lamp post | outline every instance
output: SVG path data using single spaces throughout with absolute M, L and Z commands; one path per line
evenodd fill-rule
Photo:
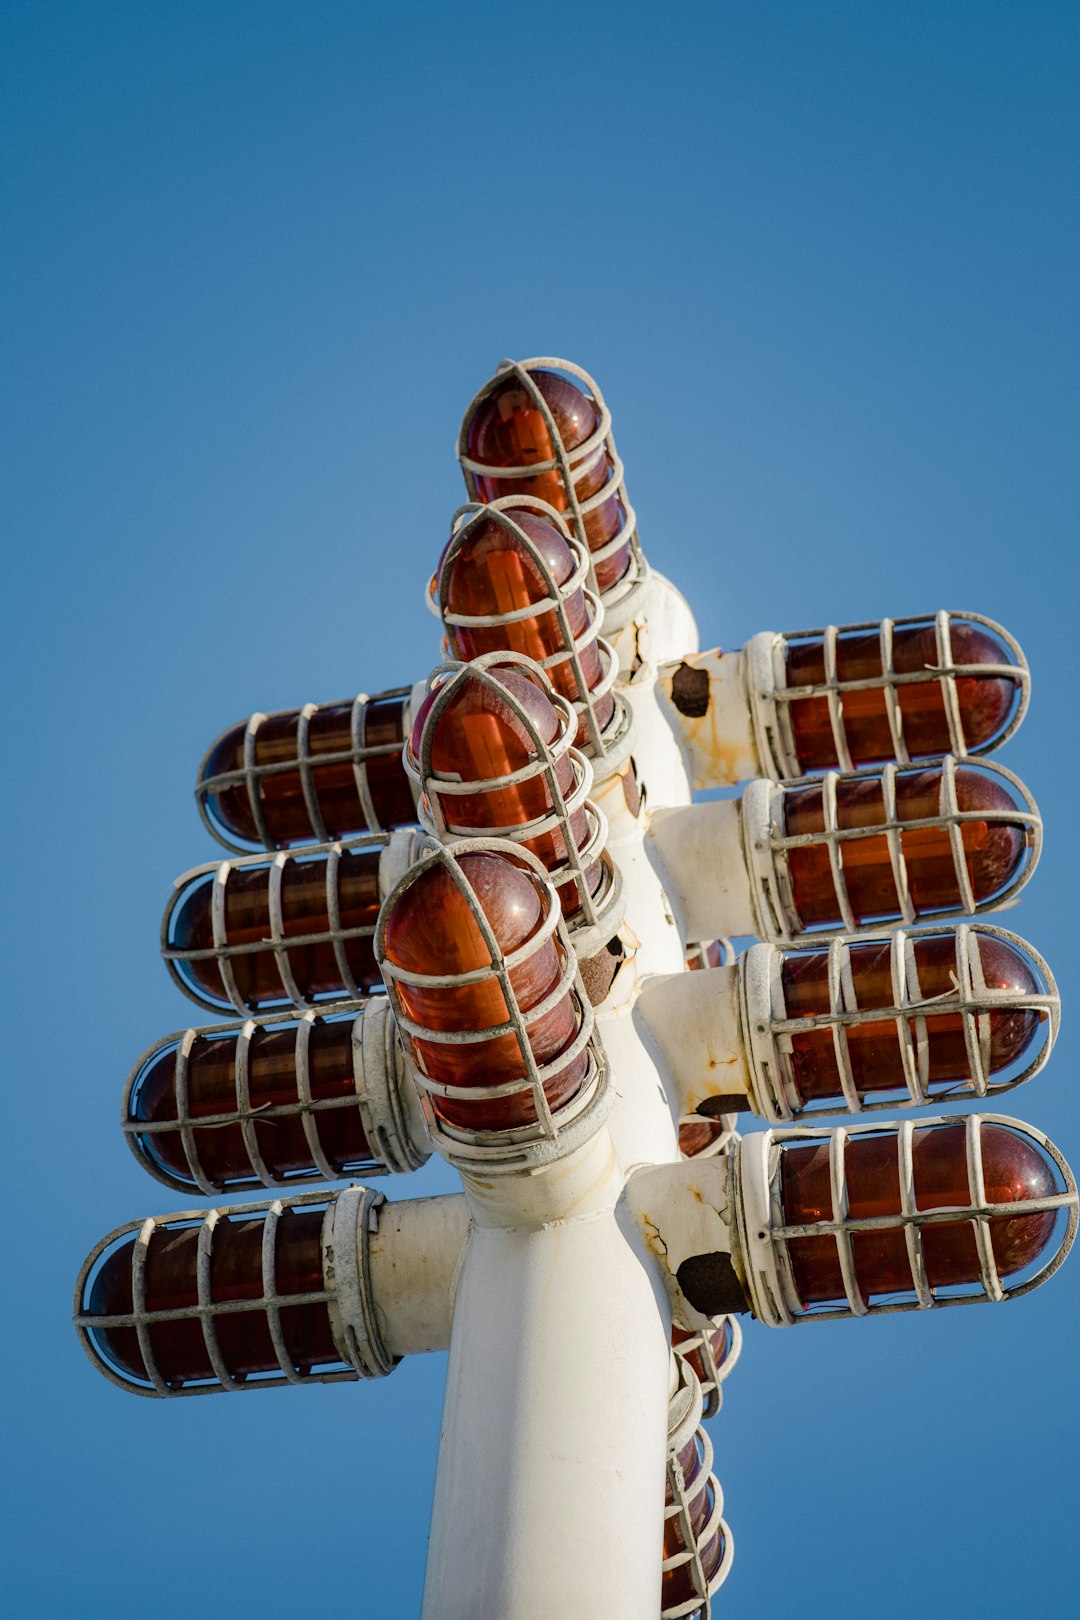
M 195 795 L 206 827 L 231 853 L 178 879 L 162 925 L 163 955 L 176 984 L 202 1007 L 234 1020 L 177 1032 L 139 1059 L 124 1091 L 124 1133 L 144 1168 L 171 1187 L 214 1197 L 263 1185 L 276 1197 L 133 1223 L 99 1243 L 79 1275 L 75 1322 L 87 1352 L 116 1384 L 159 1397 L 385 1376 L 405 1354 L 450 1350 L 424 1603 L 427 1620 L 589 1613 L 640 1619 L 709 1613 L 734 1548 L 702 1423 L 740 1348 L 739 1314 L 776 1326 L 1012 1298 L 1051 1275 L 1076 1236 L 1077 1183 L 1042 1133 L 1003 1114 L 902 1115 L 993 1098 L 1039 1071 L 1057 1033 L 1057 987 L 1037 951 L 989 918 L 1032 876 L 1042 839 L 1039 815 L 1024 785 L 985 755 L 1010 737 L 1028 704 L 1027 664 L 1006 631 L 975 614 L 946 614 L 752 639 L 740 653 L 700 652 L 690 607 L 645 560 L 603 396 L 579 367 L 542 358 L 503 365 L 467 409 L 458 444 L 470 500 L 456 515 L 428 594 L 452 655 L 425 683 L 250 719 L 222 735 L 203 760 Z M 390 1204 L 367 1186 L 305 1192 L 303 1184 L 419 1167 L 434 1150 L 458 1171 L 462 1193 Z M 742 784 L 741 797 L 695 803 L 694 790 Z M 735 1119 L 749 1112 L 766 1126 L 740 1137 Z M 739 955 L 715 942 L 755 936 Z

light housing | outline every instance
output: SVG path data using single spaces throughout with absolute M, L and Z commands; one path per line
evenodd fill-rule
M 704 1419 L 712 1418 L 720 1408 L 722 1401 L 722 1385 L 736 1364 L 741 1353 L 743 1340 L 741 1325 L 737 1316 L 725 1314 L 715 1317 L 708 1328 L 688 1329 L 674 1323 L 672 1329 L 672 1345 L 677 1355 L 688 1362 L 701 1387 Z
M 188 997 L 212 1012 L 258 1012 L 292 1005 L 302 1009 L 344 999 L 355 999 L 378 987 L 380 980 L 371 945 L 382 894 L 411 859 L 420 833 L 403 829 L 391 835 L 373 835 L 340 843 L 205 864 L 177 878 L 162 921 L 161 949 L 169 974 Z
M 1030 677 L 1022 649 L 1001 625 L 978 614 L 942 611 L 935 614 L 755 638 L 748 646 L 747 682 L 765 774 L 789 777 L 833 767 L 847 772 L 872 763 L 900 762 L 951 754 L 958 758 L 981 755 L 1002 745 L 1018 729 L 1029 702 Z
M 588 956 L 604 947 L 617 931 L 621 919 L 622 885 L 616 869 L 604 849 L 608 828 L 602 812 L 588 799 L 593 767 L 573 743 L 576 726 L 570 702 L 550 688 L 537 666 L 519 654 L 493 652 L 467 664 L 443 664 L 430 676 L 426 698 L 419 702 L 404 764 L 421 791 L 420 814 L 424 825 L 442 840 L 491 835 L 517 843 L 540 859 L 556 887 L 563 912 L 579 955 Z
M 693 786 L 705 789 L 760 776 L 786 780 L 830 769 L 852 770 L 888 763 L 907 764 L 952 753 L 958 759 L 981 756 L 1002 746 L 1013 735 L 1027 710 L 1031 683 L 1023 653 L 1012 636 L 996 622 L 976 614 L 941 611 L 936 614 L 782 634 L 762 631 L 739 650 L 690 653 L 661 667 L 658 681 L 671 721 L 683 745 Z
M 407 1057 L 420 1090 L 432 1144 L 457 1167 L 511 1172 L 562 1156 L 595 1133 L 610 1107 L 612 1094 L 589 1000 L 560 914 L 557 893 L 537 857 L 504 840 L 473 839 L 425 853 L 387 897 L 379 916 L 375 949 Z
M 756 1113 L 777 1124 L 812 1113 L 860 1112 L 1000 1095 L 1030 1078 L 1045 1064 L 1056 1037 L 1061 1009 L 1056 984 L 1044 960 L 1021 937 L 988 923 L 894 931 L 876 938 L 835 937 L 826 945 L 804 944 L 796 948 L 753 944 L 739 961 L 740 1025 L 747 1055 L 751 1101 Z
M 186 1029 L 155 1044 L 134 1066 L 124 1091 L 123 1132 L 138 1162 L 155 1178 L 184 1193 L 215 1195 L 259 1186 L 278 1187 L 304 1180 L 410 1171 L 426 1161 L 430 1152 L 413 1081 L 404 1063 L 385 997 L 300 1014 L 286 1013 L 235 1023 Z
M 762 779 L 749 784 L 743 795 L 741 817 L 747 863 L 753 877 L 760 938 L 784 940 L 818 929 L 853 934 L 895 919 L 909 925 L 921 918 L 962 913 L 972 915 L 1007 904 L 1030 877 L 1041 849 L 1042 825 L 1036 806 L 1021 781 L 1003 767 L 982 762 L 959 764 L 949 756 L 934 764 L 877 769 L 776 783 Z
M 595 382 L 583 369 L 559 358 L 539 357 L 519 361 L 505 360 L 467 407 L 459 435 L 458 456 L 471 498 L 489 502 L 505 495 L 530 495 L 543 500 L 566 517 L 570 528 L 589 550 L 593 580 L 608 613 L 623 623 L 635 610 L 647 572 L 638 541 L 634 511 L 626 497 L 623 468 L 611 432 L 611 415 Z
M 630 715 L 622 696 L 613 690 L 619 663 L 612 647 L 598 635 L 603 618 L 603 605 L 587 584 L 590 554 L 552 507 L 531 497 L 510 495 L 486 504 L 471 503 L 456 513 L 451 535 L 432 582 L 429 604 L 444 624 L 450 651 L 463 661 L 501 650 L 520 652 L 542 668 L 556 691 L 572 702 L 578 717 L 577 745 L 602 762 L 605 775 L 618 767 L 630 749 Z
M 755 1315 L 770 1326 L 1009 1299 L 1030 1291 L 1053 1275 L 1071 1246 L 1077 1229 L 1077 1185 L 1065 1159 L 1041 1132 L 1006 1116 L 970 1114 L 960 1119 L 943 1117 L 821 1130 L 774 1130 L 744 1135 L 732 1160 L 732 1200 L 737 1226 L 736 1266 Z
M 411 687 L 402 687 L 345 701 L 265 714 L 259 712 L 222 734 L 209 749 L 199 769 L 195 793 L 202 822 L 217 841 L 238 854 L 260 849 L 275 850 L 305 843 L 325 843 L 367 832 L 380 832 L 416 821 L 412 792 L 401 761 L 401 750 L 409 732 Z
M 703 1392 L 692 1366 L 680 1355 L 673 1355 L 675 1387 L 669 1401 L 661 1614 L 664 1620 L 685 1620 L 699 1616 L 706 1620 L 711 1612 L 710 1600 L 729 1574 L 734 1552 L 732 1534 L 724 1519 L 722 1490 L 712 1470 L 713 1454 L 710 1438 L 702 1427 Z
M 383 1194 L 353 1186 L 335 1195 L 310 1193 L 258 1203 L 187 1211 L 121 1226 L 99 1242 L 82 1267 L 76 1287 L 74 1324 L 88 1356 L 108 1379 L 131 1392 L 152 1397 L 187 1396 L 311 1382 L 353 1381 L 388 1374 L 396 1364 L 381 1340 L 372 1292 L 368 1244 L 377 1227 Z

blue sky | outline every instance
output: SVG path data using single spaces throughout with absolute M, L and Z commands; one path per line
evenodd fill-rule
M 1034 669 L 1033 710 L 1003 760 L 1028 781 L 1048 822 L 1045 861 L 1009 921 L 1047 956 L 1064 992 L 1063 1035 L 1049 1067 L 1014 1105 L 1080 1162 L 1076 1019 L 1077 327 L 1077 8 L 1047 3 L 616 6 L 11 4 L 0 6 L 8 456 L 2 478 L 14 578 L 7 594 L 7 1190 L 6 1581 L 18 1616 L 280 1618 L 330 1607 L 397 1620 L 416 1614 L 441 1403 L 441 1358 L 406 1365 L 380 1384 L 162 1404 L 125 1399 L 89 1369 L 66 1320 L 81 1258 L 109 1227 L 177 1203 L 141 1173 L 119 1139 L 120 1087 L 137 1054 L 191 1016 L 157 958 L 157 923 L 171 877 L 213 854 L 190 797 L 197 762 L 214 734 L 249 711 L 338 698 L 420 677 L 438 656 L 421 592 L 462 492 L 451 449 L 461 409 L 503 354 L 562 353 L 594 371 L 609 399 L 647 554 L 692 597 L 705 644 L 739 645 L 756 631 L 960 607 L 997 616 L 1022 640 Z M 883 1620 L 1070 1611 L 1074 1579 L 1078 1260 L 1016 1306 L 773 1333 L 752 1323 L 713 1435 L 737 1556 L 718 1611 L 732 1620 Z M 386 1189 L 394 1197 L 451 1185 L 438 1168 Z

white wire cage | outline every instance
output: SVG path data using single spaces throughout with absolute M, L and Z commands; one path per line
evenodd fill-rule
M 551 846 L 554 864 L 544 866 L 560 895 L 571 889 L 574 905 L 565 921 L 580 957 L 603 948 L 618 930 L 623 906 L 622 879 L 606 850 L 607 822 L 601 810 L 587 797 L 593 782 L 592 763 L 573 745 L 576 727 L 570 702 L 551 688 L 537 665 L 519 653 L 491 653 L 466 663 L 451 662 L 438 666 L 429 677 L 430 706 L 425 715 L 416 756 L 411 745 L 405 751 L 405 768 L 418 785 L 420 819 L 425 827 L 443 841 L 495 836 L 530 848 Z M 526 764 L 505 774 L 469 779 L 458 770 L 436 770 L 433 759 L 440 727 L 470 686 L 482 692 L 494 715 L 499 714 L 519 746 L 525 742 L 530 756 Z M 457 806 L 492 794 L 495 805 L 513 790 L 545 800 L 544 811 L 519 824 L 473 826 L 458 820 Z M 546 739 L 535 716 L 499 676 L 514 671 L 534 682 L 554 711 L 558 728 L 555 737 Z
M 238 854 L 316 843 L 406 825 L 415 820 L 410 789 L 399 758 L 409 732 L 411 687 L 399 687 L 338 702 L 252 715 L 241 727 L 232 727 L 213 742 L 199 768 L 194 797 L 204 825 L 218 843 Z M 224 762 L 239 751 L 242 759 L 233 766 Z
M 1055 1273 L 1074 1242 L 1078 1223 L 1077 1181 L 1063 1156 L 1042 1132 L 1009 1116 L 969 1114 L 826 1129 L 803 1127 L 744 1135 L 732 1163 L 732 1202 L 736 1217 L 737 1264 L 755 1316 L 772 1326 L 1009 1300 L 1031 1291 Z M 997 1154 L 1006 1140 L 1018 1144 L 1014 1191 L 1029 1177 L 1053 1190 L 1029 1189 L 1028 1196 L 996 1199 L 988 1196 L 985 1158 L 988 1135 Z M 852 1196 L 853 1153 L 860 1154 L 871 1145 L 875 1213 L 866 1213 Z M 931 1183 L 941 1164 L 919 1173 L 926 1145 L 949 1156 L 949 1197 Z M 804 1207 L 825 1208 L 819 1219 L 793 1219 L 793 1209 L 812 1176 L 814 1191 L 803 1198 Z M 998 1261 L 995 1238 L 1004 1248 L 1013 1243 L 1007 1272 Z M 806 1155 L 794 1170 L 786 1157 L 795 1151 Z M 951 1133 L 948 1142 L 930 1140 L 941 1131 Z M 991 1172 L 1007 1179 L 997 1163 Z
M 1042 847 L 1042 820 L 1033 799 L 1021 780 L 1000 764 L 947 757 L 903 767 L 895 765 L 776 782 L 762 778 L 749 783 L 741 800 L 740 817 L 746 866 L 751 882 L 759 938 L 781 942 L 833 934 L 863 935 L 893 921 L 909 926 L 925 918 L 984 914 L 1009 905 L 1034 872 Z M 973 842 L 992 840 L 996 828 L 1012 830 L 1018 840 L 1007 871 L 985 896 L 978 893 L 964 839 L 968 828 Z M 863 902 L 855 892 L 871 865 L 889 874 L 884 898 Z M 948 873 L 930 883 L 923 878 L 919 864 L 945 858 L 939 846 L 941 833 L 947 840 Z M 795 806 L 819 827 L 789 833 L 789 814 Z M 823 915 L 807 917 L 807 896 L 824 883 L 825 892 L 812 901 Z M 1000 802 L 961 808 L 961 791 L 965 797 L 999 798 Z M 910 807 L 921 799 L 934 802 L 932 814 L 913 814 Z M 934 891 L 917 899 L 918 889 Z
M 615 686 L 619 671 L 616 651 L 599 635 L 604 615 L 603 603 L 588 583 L 591 570 L 588 550 L 559 513 L 546 502 L 531 496 L 505 496 L 488 503 L 469 502 L 453 515 L 451 537 L 429 586 L 428 606 L 445 627 L 452 651 L 462 632 L 475 641 L 477 631 L 494 647 L 527 652 L 512 645 L 528 629 L 537 636 L 547 620 L 547 635 L 558 643 L 555 650 L 535 660 L 558 689 L 568 680 L 576 695 L 572 697 L 582 747 L 597 761 L 606 776 L 619 767 L 627 757 L 631 743 L 631 712 Z M 535 577 L 526 603 L 497 612 L 467 614 L 451 607 L 455 573 L 478 530 L 487 530 L 498 527 Z M 553 526 L 569 548 L 574 564 L 572 573 L 560 583 L 541 546 L 513 514 L 524 510 L 538 515 Z M 569 610 L 580 592 L 582 625 L 575 633 Z M 595 648 L 596 672 L 591 684 L 584 660 L 589 648 Z M 610 702 L 610 715 L 602 719 L 604 700 Z
M 381 1338 L 371 1286 L 369 1240 L 377 1228 L 384 1195 L 356 1185 L 333 1195 L 315 1192 L 260 1202 L 186 1211 L 129 1223 L 111 1232 L 96 1245 L 80 1270 L 76 1287 L 74 1325 L 87 1356 L 107 1379 L 134 1394 L 162 1398 L 269 1388 L 290 1384 L 342 1382 L 387 1375 L 396 1364 Z
M 641 606 L 648 573 L 637 532 L 636 515 L 626 495 L 624 467 L 615 447 L 610 412 L 594 379 L 580 367 L 556 357 L 534 357 L 518 361 L 505 359 L 467 407 L 458 437 L 457 453 L 470 497 L 483 500 L 490 491 L 484 487 L 550 478 L 570 528 L 590 553 L 590 584 L 603 601 L 609 620 L 622 626 Z M 469 453 L 470 428 L 479 409 L 511 380 L 520 388 L 545 426 L 551 454 L 523 464 L 503 466 L 478 461 Z M 534 372 L 559 372 L 576 384 L 583 384 L 598 417 L 597 427 L 576 447 L 565 446 L 553 413 L 534 377 Z M 588 520 L 613 498 L 621 503 L 623 518 L 617 533 L 591 550 Z M 593 494 L 582 499 L 577 488 L 600 454 L 606 454 L 611 468 L 608 480 Z M 626 570 L 602 591 L 596 587 L 596 573 L 625 550 L 629 553 Z
M 746 693 L 763 774 L 790 779 L 822 767 L 808 762 L 798 736 L 803 716 L 813 715 L 831 746 L 825 767 L 849 772 L 872 759 L 902 764 L 948 752 L 958 758 L 977 757 L 1002 746 L 1020 726 L 1030 699 L 1030 675 L 1024 654 L 1011 634 L 995 621 L 975 613 L 942 611 L 932 614 L 757 636 L 747 645 L 745 665 Z M 1003 700 L 984 737 L 973 736 L 971 718 L 965 718 L 973 683 L 1001 683 Z M 932 693 L 941 703 L 931 728 L 938 745 L 919 748 L 912 700 Z M 865 661 L 871 640 L 876 642 L 877 669 L 854 678 L 838 672 L 855 646 Z M 897 653 L 906 664 L 905 645 L 922 647 L 929 640 L 933 649 L 917 668 L 897 668 Z M 821 679 L 800 682 L 792 678 L 792 665 L 801 661 L 821 662 Z M 957 655 L 957 646 L 977 647 L 981 642 L 988 649 L 985 657 L 968 661 Z M 883 745 L 866 754 L 869 733 L 879 735 Z M 995 658 L 995 641 L 1007 656 Z
M 662 1566 L 662 1620 L 710 1620 L 713 1596 L 728 1576 L 735 1554 L 732 1534 L 723 1516 L 723 1494 L 713 1470 L 713 1450 L 710 1438 L 701 1425 L 704 1414 L 702 1387 L 693 1367 L 681 1353 L 673 1355 L 675 1387 L 669 1401 L 665 1504 L 665 1554 Z
M 673 1328 L 672 1341 L 675 1354 L 688 1362 L 701 1387 L 704 1419 L 711 1418 L 719 1411 L 722 1403 L 722 1386 L 740 1357 L 743 1341 L 741 1324 L 735 1315 L 725 1314 L 712 1319 L 709 1326 L 695 1329 L 684 1328 L 676 1324 Z
M 1061 1001 L 1049 966 L 1030 944 L 1001 926 L 980 923 L 895 930 L 876 936 L 843 937 L 783 949 L 773 944 L 753 944 L 739 961 L 739 1004 L 754 1110 L 774 1125 L 816 1113 L 859 1113 L 993 1097 L 1017 1087 L 1044 1067 L 1057 1036 Z M 817 1007 L 806 1014 L 789 1005 L 809 980 Z M 994 973 L 1017 982 L 1003 985 L 989 982 Z
M 517 844 L 498 838 L 473 838 L 426 851 L 386 897 L 378 919 L 375 949 L 407 1059 L 421 1097 L 428 1131 L 434 1148 L 458 1168 L 508 1172 L 535 1167 L 568 1153 L 596 1133 L 614 1101 L 609 1070 L 554 885 L 539 860 Z M 428 972 L 404 968 L 389 958 L 387 936 L 397 902 L 435 870 L 445 873 L 478 934 L 488 959 L 484 966 L 455 972 L 440 971 L 434 959 Z M 516 949 L 504 951 L 475 890 L 460 863 L 463 857 L 496 855 L 523 872 L 539 899 L 542 921 Z M 435 1047 L 481 1049 L 506 1036 L 513 1039 L 520 1064 L 519 1075 L 496 1084 L 454 1084 L 429 1074 L 417 1053 L 416 1041 Z M 482 985 L 496 986 L 506 1018 L 479 1028 L 434 1028 L 409 1017 L 406 1005 L 410 991 L 466 991 Z M 534 1117 L 531 1123 L 476 1129 L 445 1117 L 445 1108 L 482 1104 L 486 1111 L 501 1099 L 523 1099 Z M 556 982 L 528 1009 L 520 1005 L 513 976 L 551 943 L 559 963 Z M 576 1030 L 572 1039 L 547 1061 L 538 1062 L 529 1033 L 565 1001 L 572 1007 Z M 570 1097 L 553 1111 L 547 1091 L 581 1058 L 582 1074 Z
M 335 1001 L 359 998 L 381 984 L 371 945 L 380 901 L 392 874 L 408 863 L 420 837 L 418 829 L 404 829 L 394 834 L 369 834 L 353 840 L 203 864 L 177 878 L 163 917 L 160 950 L 171 977 L 189 998 L 212 1013 L 260 1013 L 291 1005 L 303 1010 Z
M 414 1170 L 428 1160 L 430 1150 L 412 1078 L 405 1065 L 387 1000 L 380 997 L 330 1006 L 319 1012 L 273 1014 L 255 1019 L 184 1029 L 156 1043 L 134 1065 L 123 1092 L 122 1129 L 135 1158 L 154 1178 L 179 1191 L 213 1196 L 258 1187 L 282 1187 L 313 1179 L 328 1181 Z

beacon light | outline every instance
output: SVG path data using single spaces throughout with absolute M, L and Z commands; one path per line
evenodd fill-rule
M 592 766 L 573 744 L 575 725 L 570 702 L 552 690 L 537 667 L 520 654 L 486 654 L 471 663 L 441 665 L 431 676 L 425 698 L 419 704 L 404 762 L 422 794 L 420 813 L 425 826 L 443 840 L 474 836 L 494 836 L 515 841 L 538 857 L 556 886 L 562 911 L 580 956 L 602 949 L 615 934 L 621 919 L 622 886 L 613 863 L 603 852 L 608 828 L 604 816 L 587 797 L 592 781 Z
M 1002 766 L 978 762 L 958 764 L 951 756 L 928 765 L 882 768 L 779 783 L 760 778 L 748 784 L 741 798 L 654 812 L 649 835 L 668 869 L 688 940 L 723 933 L 786 941 L 814 931 L 858 933 L 885 922 L 905 922 L 949 914 L 978 914 L 1008 903 L 1030 877 L 1042 846 L 1041 818 L 1024 785 Z
M 594 1133 L 610 1108 L 611 1092 L 590 1005 L 560 912 L 555 889 L 536 856 L 505 840 L 474 839 L 425 853 L 387 897 L 379 916 L 375 948 L 404 1048 L 421 1093 L 432 1143 L 451 1161 L 467 1168 L 481 1160 L 486 1168 L 512 1170 L 564 1155 Z
M 672 1345 L 678 1356 L 687 1361 L 699 1381 L 703 1399 L 703 1417 L 710 1418 L 720 1409 L 722 1394 L 721 1387 L 738 1360 L 742 1347 L 742 1330 L 737 1315 L 725 1314 L 715 1317 L 709 1327 L 693 1330 L 674 1324 L 672 1330 Z
M 726 1127 L 730 1112 L 748 1108 L 776 1124 L 816 1113 L 858 1112 L 997 1096 L 1021 1084 L 1043 1067 L 1057 1035 L 1060 1003 L 1055 982 L 1043 958 L 1017 934 L 985 923 L 895 931 L 875 937 L 839 938 L 795 948 L 755 943 L 731 967 L 655 978 L 643 989 L 639 1011 L 667 1059 L 675 1094 L 685 1112 L 679 1135 L 704 1113 Z
M 674 1355 L 676 1385 L 669 1402 L 661 1613 L 663 1620 L 684 1620 L 711 1615 L 711 1598 L 729 1574 L 734 1550 L 731 1532 L 723 1518 L 723 1499 L 718 1480 L 712 1473 L 712 1444 L 701 1424 L 703 1413 L 703 1390 L 694 1370 L 681 1355 Z
M 411 688 L 405 687 L 347 701 L 267 714 L 257 713 L 224 733 L 211 747 L 200 766 L 195 792 L 201 818 L 216 841 L 241 854 L 256 848 L 274 850 L 300 843 L 325 843 L 362 832 L 379 832 L 416 821 L 411 789 L 401 762 L 401 749 L 409 730 Z
M 555 690 L 572 702 L 578 717 L 577 745 L 602 762 L 607 775 L 622 762 L 630 746 L 630 715 L 623 698 L 613 690 L 619 663 L 610 644 L 598 636 L 604 608 L 588 586 L 589 554 L 558 514 L 543 502 L 527 496 L 509 496 L 487 504 L 470 504 L 455 514 L 452 533 L 434 576 L 429 604 L 444 624 L 449 648 L 458 659 L 469 660 L 494 651 L 520 652 L 544 669 Z
M 635 514 L 626 497 L 623 466 L 612 439 L 610 413 L 593 379 L 580 368 L 560 359 L 537 358 L 504 362 L 468 406 L 459 435 L 458 454 L 470 497 L 485 503 L 507 495 L 534 495 L 566 517 L 570 528 L 589 550 L 595 584 L 609 615 L 616 609 L 621 624 L 647 575 L 637 536 Z
M 332 1180 L 350 1175 L 408 1171 L 419 1167 L 430 1155 L 415 1088 L 403 1060 L 387 1002 L 384 997 L 300 1015 L 289 1013 L 183 1031 L 158 1042 L 135 1064 L 124 1091 L 123 1131 L 138 1161 L 157 1179 L 182 1192 L 213 1194 L 259 1186 L 275 1187 L 313 1178 Z
M 390 836 L 379 835 L 269 856 L 252 856 L 199 866 L 177 879 L 162 922 L 162 954 L 172 978 L 191 999 L 212 1012 L 273 1010 L 287 1003 L 303 1008 L 323 1002 L 356 998 L 380 985 L 371 945 L 381 897 L 398 871 L 408 866 L 419 832 L 403 829 Z
M 386 1375 L 395 1364 L 381 1337 L 371 1285 L 370 1240 L 378 1228 L 382 1194 L 354 1186 L 332 1196 L 315 1192 L 267 1202 L 185 1212 L 122 1226 L 98 1243 L 80 1271 L 75 1298 L 75 1325 L 87 1355 L 112 1383 L 146 1396 L 185 1396 L 304 1382 L 331 1382 Z
M 937 1118 L 821 1130 L 801 1129 L 755 1133 L 742 1138 L 732 1162 L 733 1204 L 737 1229 L 735 1263 L 755 1316 L 772 1325 L 1005 1300 L 1026 1293 L 1052 1275 L 1073 1243 L 1077 1225 L 1077 1185 L 1063 1157 L 1042 1133 L 1007 1116 L 971 1114 L 960 1120 Z
M 836 767 L 846 771 L 877 763 L 906 763 L 949 753 L 959 758 L 981 755 L 1002 745 L 1018 728 L 1028 705 L 1030 681 L 1025 656 L 1011 635 L 992 620 L 973 614 L 942 612 L 932 615 L 781 634 L 761 632 L 739 651 L 694 653 L 661 668 L 660 684 L 689 757 L 694 786 L 704 788 L 759 775 L 790 778 Z

